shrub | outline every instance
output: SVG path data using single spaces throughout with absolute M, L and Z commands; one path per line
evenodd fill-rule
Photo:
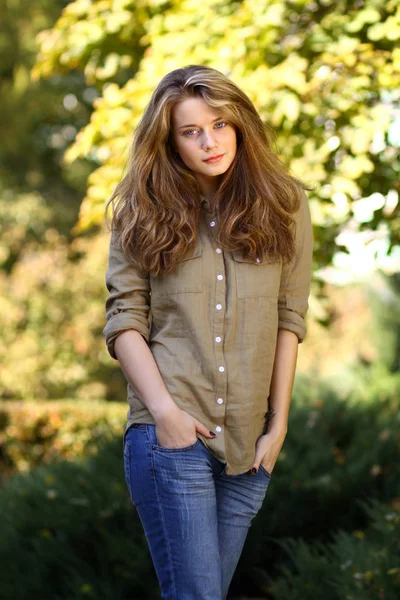
M 63 403 L 56 403 L 60 420 L 47 437 L 35 424 L 40 417 L 33 418 L 33 404 L 21 407 L 17 417 L 11 408 L 7 414 L 18 430 L 27 430 L 26 439 L 8 442 L 16 444 L 30 466 L 39 462 L 31 457 L 31 440 L 39 439 L 44 447 L 42 464 L 26 474 L 19 474 L 5 479 L 0 501 L 0 516 L 3 526 L 0 547 L 0 588 L 6 597 L 16 600 L 37 595 L 43 600 L 73 600 L 83 597 L 134 599 L 158 598 L 158 586 L 144 534 L 124 481 L 122 453 L 122 434 L 127 404 L 94 408 L 94 404 L 70 403 L 68 412 L 63 413 Z M 374 402 L 365 403 L 339 399 L 328 389 L 303 381 L 298 385 L 290 416 L 289 433 L 274 471 L 263 508 L 253 522 L 231 588 L 232 593 L 251 598 L 269 593 L 271 579 L 287 558 L 281 542 L 287 537 L 302 538 L 305 556 L 309 556 L 310 564 L 317 551 L 316 578 L 318 584 L 332 557 L 322 553 L 324 546 L 332 542 L 332 535 L 340 529 L 349 532 L 366 530 L 371 517 L 362 504 L 368 498 L 390 505 L 400 498 L 400 466 L 398 455 L 400 445 L 399 402 L 393 395 L 381 396 Z M 56 408 L 46 403 L 39 413 L 51 415 Z M 362 566 L 361 562 L 357 572 L 363 573 L 380 567 Z M 82 444 L 74 442 L 82 434 L 85 440 Z M 333 588 L 320 596 L 327 600 Z M 311 596 L 303 595 L 302 600 L 313 600 Z M 64 439 L 64 427 L 70 434 Z M 358 539 L 348 535 L 355 544 Z
M 363 403 L 354 399 L 340 400 L 328 389 L 321 385 L 315 386 L 305 380 L 297 387 L 297 394 L 290 414 L 288 435 L 274 470 L 262 510 L 253 521 L 233 584 L 242 594 L 257 595 L 261 589 L 267 592 L 269 588 L 265 573 L 273 573 L 274 568 L 285 559 L 282 549 L 276 542 L 289 537 L 302 538 L 305 542 L 320 541 L 326 544 L 333 532 L 342 529 L 347 531 L 362 530 L 367 526 L 369 519 L 361 503 L 366 499 L 374 499 L 383 502 L 390 502 L 400 497 L 400 464 L 399 458 L 400 438 L 400 422 L 399 399 L 391 395 L 376 397 L 374 402 Z
M 123 403 L 67 400 L 66 401 L 38 402 L 25 402 L 3 401 L 0 405 L 0 466 L 3 477 L 16 472 L 26 472 L 37 466 L 49 463 L 59 458 L 78 461 L 91 454 L 95 454 L 100 443 L 113 438 L 118 434 L 122 435 L 126 419 L 127 404 Z
M 368 598 L 379 600 L 398 600 L 400 594 L 400 506 L 387 506 L 374 503 L 367 511 L 373 521 L 366 531 L 355 531 L 351 533 L 339 532 L 333 536 L 332 544 L 324 545 L 320 543 L 308 544 L 301 540 L 285 542 L 284 546 L 290 557 L 290 565 L 283 568 L 281 577 L 276 581 L 271 583 L 271 588 L 276 600 L 329 600 L 364 600 Z
M 63 460 L 52 465 L 39 467 L 28 474 L 19 474 L 8 479 L 0 497 L 0 518 L 2 525 L 0 540 L 0 581 L 1 597 L 14 600 L 33 598 L 48 600 L 95 598 L 101 600 L 137 598 L 154 600 L 159 597 L 155 575 L 145 542 L 143 531 L 137 515 L 131 504 L 124 480 L 121 438 L 101 445 L 97 454 L 78 464 Z

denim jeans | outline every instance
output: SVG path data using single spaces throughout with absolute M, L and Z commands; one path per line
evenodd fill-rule
M 168 448 L 158 445 L 154 424 L 134 424 L 126 432 L 124 442 L 124 465 L 126 481 L 132 502 L 136 508 L 144 530 L 161 591 L 163 600 L 226 600 L 229 586 L 241 554 L 251 522 L 261 508 L 271 476 L 261 464 L 256 475 L 249 473 L 226 476 L 224 464 L 215 458 L 199 437 L 193 444 L 182 448 Z

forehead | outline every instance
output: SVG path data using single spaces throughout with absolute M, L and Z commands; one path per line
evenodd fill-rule
M 179 127 L 183 125 L 190 124 L 203 125 L 211 122 L 221 115 L 221 110 L 209 106 L 203 98 L 193 97 L 195 98 L 188 98 L 178 103 L 174 108 L 172 114 L 172 122 L 175 127 Z

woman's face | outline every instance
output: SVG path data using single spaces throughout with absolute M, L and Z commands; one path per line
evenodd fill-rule
M 172 116 L 172 123 L 175 147 L 185 165 L 191 170 L 201 186 L 205 184 L 209 186 L 210 180 L 226 172 L 235 158 L 237 143 L 235 128 L 224 120 L 218 110 L 211 107 L 201 98 L 194 97 L 184 100 L 175 106 Z

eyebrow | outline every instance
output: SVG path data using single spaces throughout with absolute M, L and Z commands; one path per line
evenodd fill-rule
M 197 125 L 195 124 L 185 124 L 187 125 L 180 126 L 178 129 L 189 127 L 197 127 Z M 218 117 L 211 122 L 213 123 L 217 121 L 222 119 L 224 117 L 220 116 Z

